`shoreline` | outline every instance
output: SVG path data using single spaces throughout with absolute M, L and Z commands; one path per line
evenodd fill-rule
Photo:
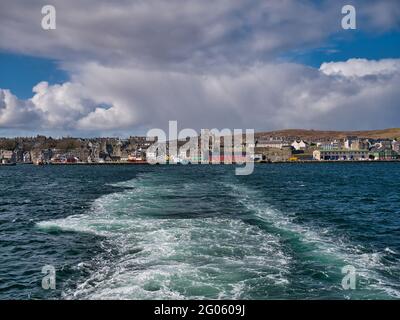
M 155 166 L 170 165 L 182 166 L 193 165 L 200 165 L 203 163 L 191 163 L 187 164 L 179 163 L 153 164 L 146 162 L 134 163 L 136 162 L 114 162 L 94 163 L 79 162 L 75 163 L 48 163 L 44 164 L 22 163 L 4 164 L 0 164 L 0 166 L 5 166 L 5 167 L 25 165 L 44 166 L 126 166 L 151 165 Z M 261 162 L 253 162 L 257 165 L 276 164 L 315 164 L 338 163 L 342 164 L 361 163 L 400 163 L 400 160 L 370 160 L 372 161 L 364 160 L 328 160 L 320 161 L 308 160 L 303 161 L 281 161 L 269 162 L 265 161 Z M 244 163 L 242 164 L 233 163 L 229 164 L 221 163 L 209 163 L 205 165 L 244 165 Z

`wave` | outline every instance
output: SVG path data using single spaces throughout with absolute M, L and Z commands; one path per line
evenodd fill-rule
M 262 192 L 231 178 L 191 179 L 174 174 L 144 173 L 134 179 L 112 185 L 124 190 L 97 198 L 87 213 L 38 223 L 38 227 L 44 230 L 54 230 L 93 233 L 104 238 L 101 243 L 104 253 L 88 263 L 82 263 L 76 267 L 86 269 L 91 274 L 86 280 L 64 292 L 64 298 L 69 299 L 256 299 L 274 298 L 377 298 L 400 297 L 398 282 L 393 280 L 399 273 L 397 253 L 388 248 L 380 252 L 371 252 L 360 245 L 353 244 L 344 234 L 340 234 L 332 227 L 321 227 L 311 222 L 303 223 L 296 221 L 295 217 L 279 210 L 266 201 Z M 357 291 L 344 291 L 341 286 L 342 268 L 346 265 L 353 265 L 357 272 Z
M 400 298 L 400 288 L 397 280 L 387 276 L 384 274 L 399 274 L 399 260 L 391 256 L 397 254 L 389 248 L 379 252 L 370 252 L 360 245 L 351 244 L 344 234 L 339 234 L 335 229 L 309 224 L 302 224 L 295 222 L 294 217 L 277 209 L 263 200 L 263 195 L 257 190 L 237 182 L 229 182 L 224 185 L 232 190 L 232 194 L 238 202 L 251 211 L 258 220 L 276 229 L 275 233 L 282 234 L 299 242 L 304 248 L 306 254 L 301 256 L 303 268 L 310 267 L 309 260 L 314 260 L 316 267 L 322 270 L 323 274 L 336 282 L 335 289 L 341 291 L 341 279 L 345 276 L 341 272 L 343 266 L 350 265 L 355 266 L 359 287 L 352 293 L 351 297 L 364 299 L 369 297 L 374 298 L 385 298 L 389 297 Z M 350 298 L 348 294 L 343 292 L 343 297 Z
M 199 214 L 185 218 L 178 218 L 170 213 L 186 212 L 180 197 L 172 198 L 183 190 L 199 197 L 205 197 L 210 186 L 202 185 L 199 181 L 183 185 L 172 181 L 167 185 L 162 177 L 152 174 L 144 174 L 135 179 L 118 185 L 130 188 L 122 192 L 106 195 L 97 199 L 86 214 L 72 216 L 62 219 L 40 222 L 37 226 L 44 230 L 57 229 L 67 231 L 88 232 L 104 237 L 103 246 L 108 255 L 98 257 L 92 262 L 90 278 L 63 293 L 65 299 L 246 299 L 259 296 L 264 298 L 267 294 L 263 288 L 272 288 L 276 291 L 284 291 L 289 283 L 288 276 L 291 257 L 285 254 L 278 236 L 266 233 L 258 227 L 247 223 L 233 216 L 222 215 L 209 217 L 203 214 L 211 210 L 217 210 L 212 203 L 202 205 L 194 203 L 185 209 Z M 86 264 L 81 264 L 79 268 L 87 268 Z

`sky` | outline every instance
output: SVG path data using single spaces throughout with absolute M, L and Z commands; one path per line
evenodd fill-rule
M 179 128 L 253 129 L 260 131 L 294 128 L 340 130 L 362 130 L 400 127 L 400 0 L 356 0 L 352 1 L 296 0 L 123 0 L 112 1 L 100 0 L 71 1 L 51 0 L 3 0 L 0 4 L 0 136 L 21 136 L 43 134 L 54 136 L 125 136 L 145 133 L 152 128 L 167 128 L 169 120 L 177 120 Z M 341 25 L 342 6 L 352 4 L 356 10 L 356 30 L 344 30 Z M 41 9 L 48 3 L 56 8 L 56 30 L 43 30 Z

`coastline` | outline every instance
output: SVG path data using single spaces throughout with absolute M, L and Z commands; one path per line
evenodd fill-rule
M 0 164 L 0 166 L 15 166 L 24 165 L 47 166 L 125 166 L 152 165 L 174 165 L 178 166 L 185 165 L 198 165 L 202 163 L 188 164 L 177 163 L 155 164 L 151 164 L 147 162 L 103 162 L 95 163 L 77 162 L 75 163 L 47 163 L 43 164 L 23 163 Z M 269 161 L 254 162 L 254 164 L 264 165 L 269 164 L 273 165 L 274 164 L 317 164 L 338 163 L 342 164 L 367 163 L 400 163 L 400 160 L 326 160 L 322 161 L 308 160 L 302 161 L 281 161 L 267 162 Z M 209 163 L 205 165 L 243 165 L 241 164 L 233 163 L 229 164 L 221 163 Z

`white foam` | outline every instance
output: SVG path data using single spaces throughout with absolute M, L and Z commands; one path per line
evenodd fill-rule
M 124 191 L 103 196 L 95 200 L 90 210 L 86 214 L 38 223 L 39 228 L 92 233 L 104 237 L 104 250 L 119 252 L 105 258 L 100 257 L 93 262 L 95 271 L 74 290 L 65 292 L 65 298 L 98 299 L 185 299 L 189 298 L 236 299 L 251 297 L 249 293 L 254 287 L 254 281 L 262 282 L 275 290 L 289 286 L 292 258 L 282 244 L 280 234 L 291 233 L 308 247 L 310 255 L 319 256 L 330 272 L 321 269 L 321 274 L 328 278 L 333 268 L 350 264 L 355 266 L 363 284 L 372 290 L 382 291 L 393 297 L 400 297 L 399 292 L 381 272 L 389 268 L 381 262 L 385 253 L 396 254 L 388 248 L 383 252 L 366 253 L 364 248 L 356 246 L 340 236 L 335 237 L 329 228 L 322 229 L 312 225 L 299 225 L 288 215 L 276 209 L 264 201 L 261 193 L 238 183 L 220 183 L 231 190 L 233 199 L 253 212 L 254 216 L 277 229 L 276 234 L 269 234 L 258 227 L 228 216 L 217 216 L 210 218 L 176 219 L 158 215 L 185 209 L 184 205 L 179 206 L 167 198 L 181 193 L 197 196 L 202 193 L 207 197 L 208 186 L 198 182 L 181 184 L 173 182 L 165 183 L 165 176 L 144 174 L 138 178 L 115 185 L 130 188 Z M 202 203 L 197 204 L 211 208 L 213 203 Z M 190 206 L 187 211 L 196 209 Z
M 166 188 L 152 176 L 146 176 L 123 184 L 134 188 L 121 192 L 103 196 L 96 200 L 88 213 L 50 221 L 40 222 L 38 226 L 45 229 L 58 228 L 63 230 L 92 233 L 105 237 L 104 247 L 117 250 L 118 254 L 108 259 L 98 259 L 94 262 L 96 269 L 87 280 L 79 284 L 76 290 L 65 293 L 65 298 L 98 299 L 181 299 L 190 298 L 233 299 L 246 297 L 249 281 L 259 278 L 272 286 L 285 286 L 289 281 L 285 278 L 289 272 L 290 258 L 283 252 L 278 236 L 267 234 L 256 226 L 252 226 L 238 219 L 223 216 L 219 217 L 180 219 L 163 217 L 162 219 L 142 214 L 148 211 L 156 211 L 169 205 L 168 200 L 160 200 L 161 195 L 176 194 L 177 190 L 172 187 Z M 189 189 L 198 188 L 198 183 L 191 186 L 185 185 Z
M 238 201 L 250 210 L 261 220 L 269 223 L 279 229 L 298 235 L 299 239 L 303 242 L 310 245 L 310 249 L 314 248 L 314 255 L 325 256 L 335 264 L 352 265 L 356 268 L 358 277 L 363 278 L 362 282 L 367 283 L 369 288 L 385 292 L 388 295 L 396 298 L 400 297 L 400 291 L 393 288 L 390 279 L 386 279 L 380 272 L 389 270 L 382 260 L 385 253 L 381 252 L 366 253 L 363 249 L 350 243 L 343 237 L 331 237 L 335 232 L 326 228 L 322 229 L 311 225 L 301 225 L 294 222 L 290 216 L 274 208 L 274 207 L 262 200 L 262 196 L 258 191 L 237 183 L 236 184 L 228 183 L 225 185 L 233 190 L 232 194 L 236 197 Z M 384 251 L 394 254 L 394 252 L 387 247 Z M 398 270 L 398 264 L 394 267 Z

